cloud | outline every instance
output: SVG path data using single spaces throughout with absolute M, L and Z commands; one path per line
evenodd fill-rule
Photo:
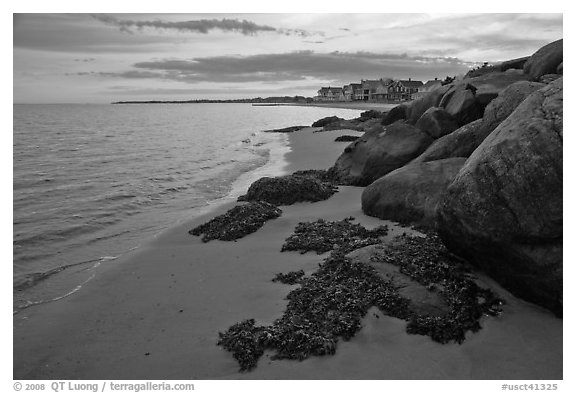
M 165 59 L 134 63 L 132 70 L 120 72 L 82 72 L 70 74 L 76 76 L 90 76 L 126 79 L 154 79 L 181 82 L 191 84 L 204 82 L 221 83 L 258 83 L 270 85 L 279 85 L 284 82 L 313 81 L 337 84 L 343 84 L 355 81 L 385 77 L 399 78 L 427 79 L 464 73 L 475 64 L 453 57 L 432 57 L 403 54 L 363 52 L 343 52 L 317 53 L 313 51 L 299 51 L 277 54 L 264 54 L 248 56 L 233 56 L 229 55 L 187 59 Z
M 76 62 L 92 62 L 96 60 L 95 58 L 77 58 L 73 60 Z
M 330 81 L 348 81 L 363 78 L 377 78 L 385 76 L 398 77 L 428 77 L 458 74 L 465 71 L 476 63 L 464 61 L 454 57 L 431 57 L 400 54 L 361 52 L 344 52 L 316 53 L 312 51 L 298 51 L 288 53 L 245 56 L 220 56 L 190 59 L 191 60 L 169 59 L 135 63 L 133 67 L 143 70 L 163 72 L 166 78 L 190 82 L 209 81 L 213 82 L 224 81 L 291 81 L 311 78 Z
M 146 20 L 140 21 L 124 19 L 119 19 L 113 16 L 104 14 L 91 14 L 92 17 L 106 24 L 118 27 L 122 31 L 131 33 L 135 30 L 140 30 L 147 28 L 169 30 L 175 30 L 181 32 L 203 34 L 207 34 L 212 30 L 217 29 L 223 31 L 240 33 L 244 35 L 255 35 L 261 32 L 274 32 L 285 35 L 295 35 L 304 37 L 312 35 L 322 34 L 318 32 L 310 32 L 300 29 L 289 29 L 277 28 L 265 25 L 259 25 L 253 22 L 247 20 L 231 19 L 204 19 L 172 22 L 168 21 L 154 20 Z

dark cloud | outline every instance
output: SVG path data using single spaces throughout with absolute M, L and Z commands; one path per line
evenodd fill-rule
M 240 33 L 244 35 L 255 35 L 261 32 L 275 32 L 280 34 L 289 35 L 306 36 L 318 34 L 299 29 L 282 29 L 264 25 L 259 25 L 253 22 L 247 20 L 231 19 L 204 19 L 172 22 L 157 20 L 147 20 L 141 21 L 137 20 L 119 19 L 113 16 L 102 14 L 91 14 L 92 17 L 106 24 L 118 27 L 122 31 L 131 33 L 135 30 L 141 30 L 145 28 L 172 30 L 181 32 L 206 34 L 213 30 L 217 29 L 223 31 Z
M 73 60 L 76 62 L 92 62 L 96 60 L 95 58 L 77 58 Z
M 274 82 L 302 80 L 310 78 L 334 81 L 351 81 L 363 78 L 379 78 L 385 76 L 400 78 L 424 78 L 457 74 L 462 73 L 475 64 L 452 57 L 437 57 L 413 56 L 406 54 L 396 54 L 361 52 L 346 52 L 316 53 L 311 50 L 277 54 L 265 54 L 249 56 L 220 56 L 190 59 L 191 60 L 169 59 L 141 62 L 134 64 L 137 69 L 161 73 L 163 79 L 176 80 L 191 83 L 206 81 L 215 82 L 247 82 L 251 81 Z

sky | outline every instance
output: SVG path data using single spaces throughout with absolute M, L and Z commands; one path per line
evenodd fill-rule
M 321 86 L 339 86 L 364 79 L 392 78 L 422 80 L 458 75 L 483 62 L 496 62 L 530 55 L 543 45 L 563 37 L 563 14 L 317 14 L 212 14 L 13 14 L 13 102 L 18 103 L 106 103 L 123 100 L 158 100 L 219 99 L 295 95 L 314 96 Z

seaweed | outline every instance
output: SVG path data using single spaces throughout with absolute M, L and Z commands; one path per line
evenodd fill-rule
M 338 137 L 333 141 L 338 142 L 352 142 L 360 138 L 358 137 L 360 136 L 343 135 Z
M 309 276 L 300 279 L 300 286 L 287 294 L 288 304 L 283 316 L 268 326 L 256 326 L 253 319 L 236 324 L 220 335 L 219 345 L 230 351 L 239 362 L 241 371 L 247 371 L 255 367 L 260 356 L 268 349 L 277 351 L 271 359 L 292 359 L 303 360 L 311 356 L 334 355 L 339 339 L 349 340 L 360 330 L 362 319 L 374 305 L 387 315 L 408 321 L 406 330 L 410 334 L 426 335 L 438 343 L 463 342 L 467 331 L 474 332 L 481 328 L 479 320 L 483 314 L 496 315 L 500 312 L 501 300 L 489 290 L 477 286 L 467 268 L 458 259 L 451 257 L 435 233 L 423 238 L 408 236 L 401 237 L 390 246 L 382 247 L 382 252 L 373 253 L 371 263 L 355 262 L 345 255 L 353 246 L 341 246 L 332 251 L 316 271 Z M 400 266 L 402 272 L 432 290 L 438 291 L 446 300 L 450 307 L 450 312 L 444 316 L 419 315 L 412 309 L 410 301 L 400 295 L 393 282 L 377 272 L 373 264 L 385 262 Z
M 239 197 L 237 201 L 264 201 L 276 205 L 290 205 L 297 202 L 302 202 L 306 201 L 315 202 L 328 199 L 338 190 L 331 182 L 322 180 L 316 175 L 316 171 L 302 171 L 290 175 L 278 177 L 265 177 L 261 178 L 252 184 L 245 195 Z M 324 173 L 322 177 L 327 176 Z
M 453 256 L 445 247 L 438 236 L 433 232 L 428 230 L 426 237 L 404 236 L 386 247 L 385 252 L 373 254 L 371 261 L 375 263 L 389 263 L 400 267 L 400 272 L 410 277 L 419 283 L 431 289 L 438 290 L 450 307 L 450 313 L 439 317 L 417 315 L 408 322 L 407 332 L 412 334 L 429 335 L 435 342 L 446 343 L 453 340 L 459 343 L 464 342 L 466 331 L 477 332 L 480 328 L 479 319 L 484 315 L 498 315 L 502 311 L 501 307 L 503 300 L 499 298 L 489 289 L 479 287 L 475 282 L 468 266 L 462 263 L 461 259 Z
M 216 239 L 227 241 L 236 240 L 256 231 L 263 226 L 266 221 L 279 217 L 282 212 L 279 208 L 266 202 L 257 201 L 237 206 L 229 210 L 224 214 L 220 215 L 205 223 L 189 231 L 189 234 L 197 236 L 203 234 L 202 241 L 207 242 L 211 240 Z
M 302 269 L 300 270 L 287 273 L 277 273 L 275 277 L 271 280 L 274 282 L 279 282 L 284 284 L 293 285 L 299 283 L 300 283 L 301 278 L 305 275 L 305 273 Z
M 330 251 L 336 248 L 341 248 L 349 252 L 355 249 L 380 242 L 380 237 L 388 234 L 388 226 L 380 226 L 371 231 L 358 224 L 350 223 L 355 217 L 349 217 L 343 220 L 330 222 L 320 219 L 314 222 L 302 222 L 298 224 L 293 234 L 286 239 L 281 251 L 299 251 L 303 254 L 309 251 L 315 251 L 320 254 Z

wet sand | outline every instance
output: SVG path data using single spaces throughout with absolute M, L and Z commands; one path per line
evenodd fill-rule
M 360 208 L 361 188 L 340 187 L 340 191 L 327 201 L 281 207 L 284 215 L 267 223 L 260 230 L 235 242 L 214 241 L 205 243 L 187 233 L 189 229 L 229 209 L 234 203 L 223 205 L 216 210 L 164 232 L 133 253 L 100 267 L 97 276 L 80 291 L 60 301 L 26 309 L 14 316 L 14 379 L 430 379 L 562 379 L 562 321 L 547 311 L 513 297 L 489 279 L 483 281 L 507 300 L 502 316 L 483 318 L 481 331 L 470 335 L 464 343 L 443 345 L 433 342 L 427 337 L 405 334 L 404 321 L 382 315 L 373 309 L 363 321 L 363 328 L 351 341 L 339 343 L 336 355 L 328 357 L 313 357 L 304 361 L 271 361 L 266 354 L 253 372 L 240 373 L 232 355 L 216 345 L 219 332 L 244 319 L 253 318 L 260 324 L 268 324 L 281 316 L 286 303 L 285 297 L 292 287 L 270 282 L 276 273 L 303 269 L 310 274 L 325 256 L 279 252 L 285 238 L 290 235 L 298 222 L 321 218 L 332 220 L 353 216 L 369 229 L 387 222 L 363 215 Z M 306 129 L 289 135 L 292 151 L 287 154 L 287 170 L 328 168 L 347 144 L 334 142 L 334 138 L 342 134 L 357 135 L 352 131 L 314 133 Z M 392 225 L 389 237 L 402 233 L 405 229 Z

